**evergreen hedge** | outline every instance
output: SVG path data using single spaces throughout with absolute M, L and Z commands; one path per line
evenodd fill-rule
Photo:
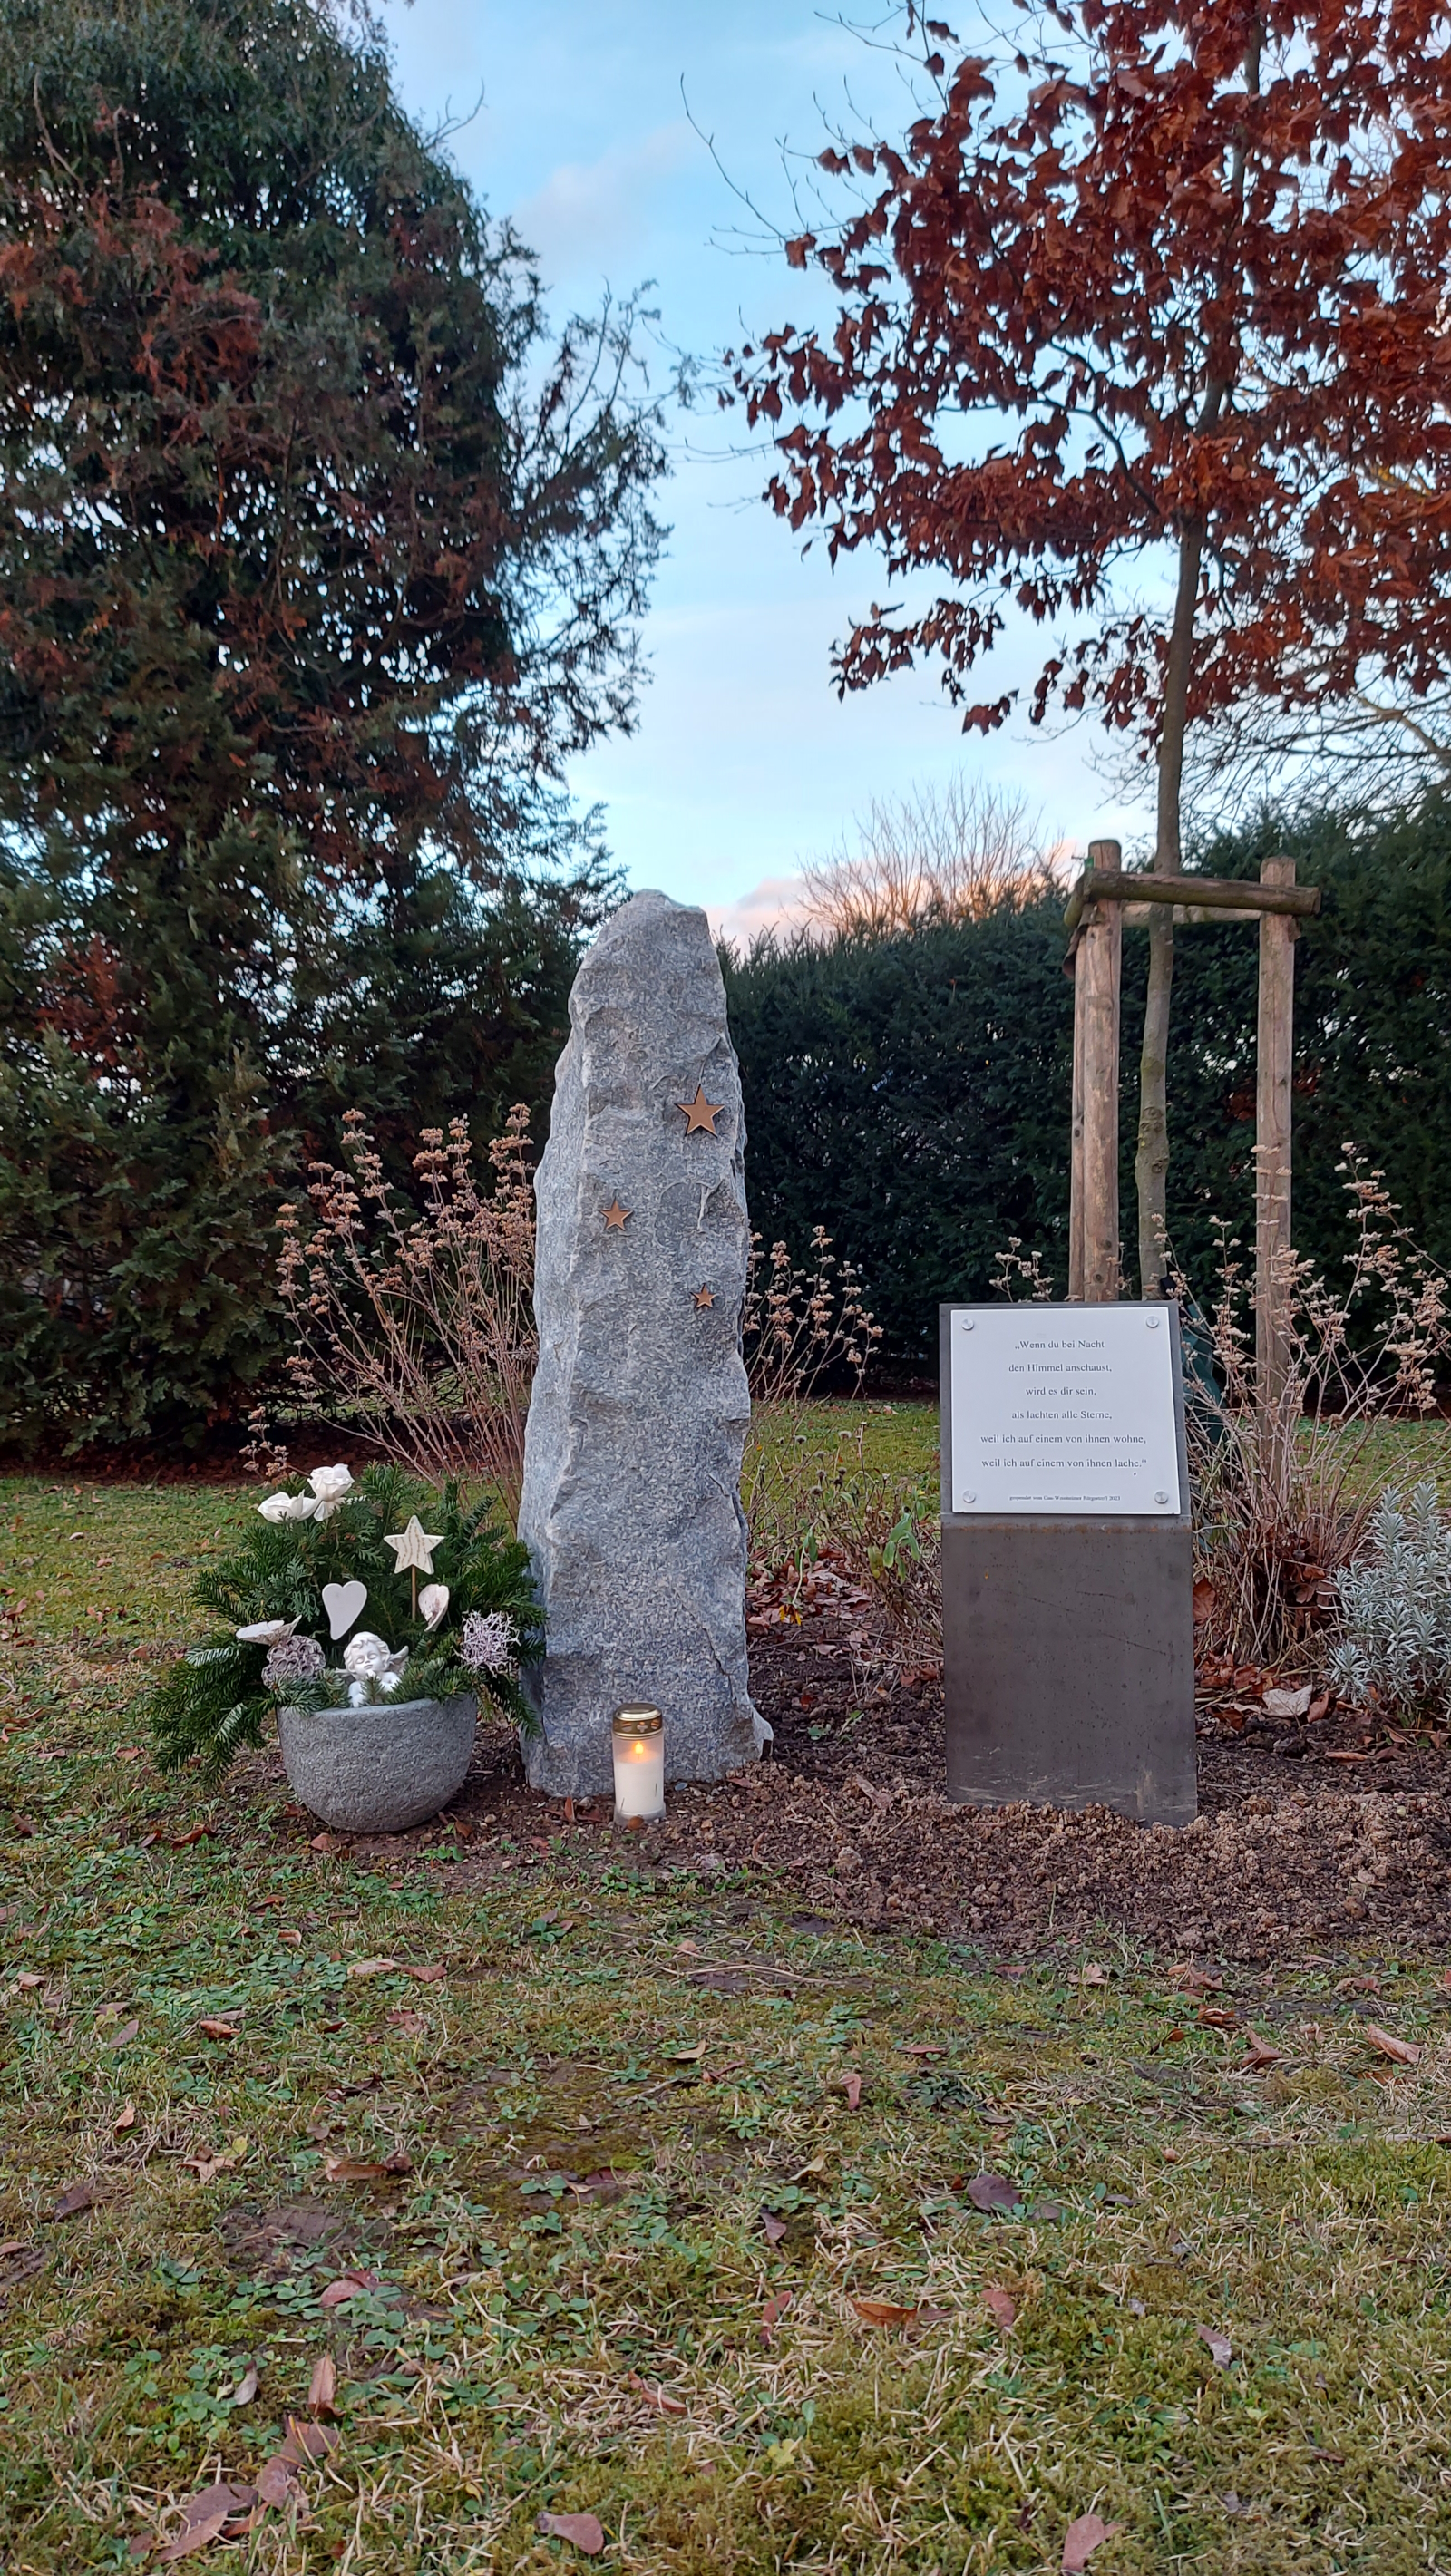
M 817 1222 L 861 1271 L 890 1359 L 935 1371 L 937 1301 L 993 1294 L 994 1256 L 1014 1235 L 1066 1289 L 1072 1008 L 1060 904 L 1053 902 L 885 940 L 843 938 L 826 947 L 771 947 L 723 960 L 745 1095 L 752 1223 L 802 1250 Z M 1293 1231 L 1298 1249 L 1333 1271 L 1349 1243 L 1341 1164 L 1349 1140 L 1381 1168 L 1413 1236 L 1451 1267 L 1451 1200 L 1444 1185 L 1451 1118 L 1451 803 L 1438 798 L 1414 814 L 1365 826 L 1326 812 L 1204 848 L 1195 863 L 1209 874 L 1256 876 L 1261 850 L 1293 851 L 1301 880 L 1324 889 L 1322 916 L 1306 925 L 1297 952 Z M 1186 927 L 1177 938 L 1169 1090 L 1172 1157 L 1168 1212 L 1175 1249 L 1201 1295 L 1212 1285 L 1215 1218 L 1252 1243 L 1257 935 L 1248 924 Z M 1121 1209 L 1131 1262 L 1137 1054 L 1148 943 L 1125 933 L 1121 1121 Z

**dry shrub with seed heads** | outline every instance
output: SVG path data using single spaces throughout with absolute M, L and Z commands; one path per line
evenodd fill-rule
M 783 1242 L 774 1243 L 767 1263 L 753 1240 L 742 1334 L 754 1404 L 741 1484 L 753 1560 L 760 1571 L 792 1570 L 799 1588 L 811 1563 L 823 1558 L 878 1594 L 899 1652 L 917 1649 L 918 1662 L 940 1657 L 940 1594 L 935 1616 L 936 1534 L 925 1493 L 914 1480 L 872 1472 L 863 1463 L 863 1424 L 850 1431 L 812 1419 L 811 1402 L 828 1376 L 847 1372 L 856 1395 L 880 1332 L 863 1300 L 859 1278 L 850 1262 L 837 1263 L 824 1228 L 813 1228 L 810 1263 L 797 1267 Z
M 1310 1637 L 1335 1625 L 1338 1613 L 1337 1579 L 1359 1553 L 1386 1475 L 1375 1474 L 1371 1446 L 1385 1422 L 1434 1414 L 1437 1373 L 1451 1347 L 1451 1304 L 1444 1275 L 1411 1241 L 1379 1174 L 1347 1143 L 1341 1166 L 1354 1229 L 1342 1284 L 1332 1288 L 1309 1262 L 1287 1254 L 1276 1286 L 1290 1317 L 1287 1373 L 1282 1396 L 1272 1404 L 1258 1381 L 1253 1288 L 1235 1243 L 1221 1231 L 1216 1297 L 1204 1323 L 1221 1392 L 1194 1385 L 1188 1410 L 1191 1473 L 1195 1496 L 1195 1574 L 1211 1586 L 1212 1600 L 1201 1641 L 1212 1650 L 1264 1666 L 1308 1658 Z M 1175 1287 L 1192 1309 L 1185 1281 Z
M 467 1119 L 425 1133 L 414 1163 L 426 1201 L 421 1213 L 398 1200 L 363 1114 L 349 1111 L 343 1122 L 343 1165 L 314 1164 L 307 1213 L 291 1205 L 281 1209 L 280 1288 L 293 1339 L 287 1366 L 302 1415 L 355 1426 L 389 1457 L 432 1483 L 479 1480 L 497 1490 L 514 1524 L 522 1481 L 524 1428 L 537 1353 L 532 1301 L 535 1227 L 526 1107 L 516 1106 L 487 1150 L 493 1186 L 480 1187 Z

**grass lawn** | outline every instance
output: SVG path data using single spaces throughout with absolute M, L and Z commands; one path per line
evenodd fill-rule
M 1118 1945 L 1006 1964 L 931 1940 L 861 1938 L 778 1905 L 767 1871 L 721 1884 L 620 1866 L 585 1900 L 559 1836 L 480 1879 L 447 1841 L 407 1871 L 317 1852 L 274 1792 L 214 1803 L 152 1772 L 137 1711 L 141 1643 L 185 1634 L 188 1568 L 253 1498 L 207 1489 L 10 1483 L 0 1489 L 1 1576 L 13 1610 L 0 1813 L 0 2564 L 13 2576 L 142 2564 L 185 2500 L 227 2478 L 272 2493 L 247 2536 L 204 2538 L 198 2564 L 373 2576 L 536 2570 L 583 2562 L 575 2540 L 539 2534 L 540 2513 L 599 2517 L 603 2564 L 657 2576 L 1057 2570 L 1077 2516 L 1120 2526 L 1091 2556 L 1092 2576 L 1187 2568 L 1292 2576 L 1451 2570 L 1451 2262 L 1447 2250 L 1451 1998 L 1428 1967 L 1286 1959 L 1272 1977 L 1205 2000 L 1172 1985 L 1167 1964 Z M 930 1413 L 878 1417 L 904 1473 L 930 1462 Z M 1413 2066 L 1379 2052 L 1364 2016 L 1422 2052 Z

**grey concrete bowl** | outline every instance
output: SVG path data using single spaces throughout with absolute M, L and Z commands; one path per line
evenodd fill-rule
M 477 1702 L 472 1694 L 441 1701 L 430 1699 L 310 1712 L 285 1707 L 278 1712 L 281 1745 L 288 1779 L 298 1798 L 329 1827 L 346 1832 L 396 1833 L 432 1817 L 455 1795 L 466 1777 L 473 1748 Z

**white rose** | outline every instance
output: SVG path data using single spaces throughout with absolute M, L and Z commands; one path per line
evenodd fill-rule
M 235 1634 L 239 1642 L 272 1646 L 291 1636 L 299 1625 L 299 1619 L 289 1621 L 273 1620 L 254 1623 L 238 1628 Z
M 426 1633 L 431 1633 L 441 1622 L 447 1610 L 450 1598 L 449 1586 L 441 1583 L 432 1583 L 421 1589 L 418 1598 L 418 1605 L 426 1620 Z
M 345 1464 L 313 1469 L 309 1479 L 315 1499 L 313 1507 L 319 1520 L 324 1520 L 343 1502 L 353 1485 L 351 1471 Z
M 292 1517 L 292 1498 L 282 1492 L 270 1496 L 256 1507 L 260 1515 L 269 1523 L 280 1524 Z

